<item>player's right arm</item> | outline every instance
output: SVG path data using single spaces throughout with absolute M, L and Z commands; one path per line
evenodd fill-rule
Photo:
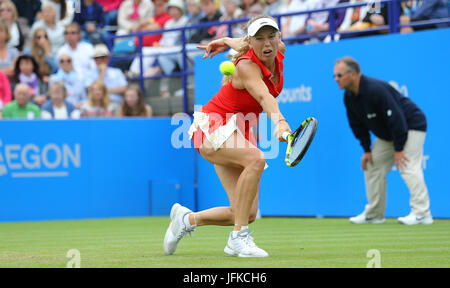
M 240 38 L 236 38 L 225 37 L 218 39 L 212 41 L 206 45 L 200 45 L 196 47 L 200 49 L 205 49 L 205 52 L 202 58 L 204 59 L 208 57 L 208 56 L 211 58 L 220 53 L 225 51 L 229 48 L 231 48 L 237 51 L 242 47 L 245 43 L 244 37 Z

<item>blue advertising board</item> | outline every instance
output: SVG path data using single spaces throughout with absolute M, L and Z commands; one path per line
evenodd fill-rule
M 138 216 L 161 215 L 168 215 L 171 205 L 178 201 L 190 206 L 195 205 L 193 180 L 194 169 L 186 169 L 186 162 L 193 166 L 193 149 L 176 149 L 170 140 L 177 126 L 171 124 L 171 119 L 165 119 L 101 120 L 64 120 L 46 121 L 42 120 L 24 121 L 0 121 L 0 221 L 14 221 Z
M 334 43 L 309 45 L 292 45 L 287 47 L 284 64 L 285 85 L 281 95 L 277 98 L 280 108 L 292 127 L 297 127 L 308 116 L 316 117 L 319 123 L 316 136 L 307 154 L 298 166 L 289 169 L 284 163 L 285 144 L 275 145 L 272 136 L 273 130 L 261 131 L 267 136 L 264 149 L 269 167 L 263 174 L 261 182 L 260 207 L 262 215 L 297 216 L 353 216 L 362 212 L 366 203 L 365 188 L 360 162 L 363 151 L 348 124 L 343 99 L 343 92 L 339 89 L 332 76 L 335 61 L 344 56 L 352 56 L 360 63 L 363 74 L 388 81 L 413 100 L 426 114 L 428 125 L 427 138 L 425 143 L 423 166 L 431 202 L 431 212 L 434 217 L 450 217 L 450 189 L 445 180 L 448 174 L 447 164 L 450 160 L 450 156 L 445 146 L 450 140 L 450 131 L 445 116 L 450 105 L 450 90 L 448 84 L 450 77 L 448 49 L 441 49 L 450 46 L 450 28 L 402 35 L 398 34 L 350 39 Z M 222 55 L 209 60 L 196 59 L 196 102 L 198 106 L 206 103 L 220 87 L 221 76 L 218 67 L 226 57 Z M 198 166 L 198 182 L 199 208 L 203 209 L 218 205 L 228 205 L 227 197 L 216 176 L 212 165 L 200 158 Z M 398 171 L 394 170 L 387 175 L 388 186 L 386 216 L 391 218 L 409 214 L 409 192 Z

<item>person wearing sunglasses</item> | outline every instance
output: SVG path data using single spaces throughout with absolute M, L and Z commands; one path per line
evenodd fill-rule
M 51 75 L 49 81 L 50 85 L 56 82 L 63 82 L 65 85 L 67 91 L 66 100 L 77 108 L 81 108 L 83 104 L 87 101 L 87 96 L 86 89 L 84 89 L 84 79 L 81 74 L 76 72 L 73 68 L 71 55 L 66 54 L 61 54 L 58 59 L 59 68 L 56 74 Z
M 427 123 L 425 115 L 411 99 L 404 96 L 396 89 L 387 82 L 367 76 L 361 73 L 359 63 L 349 56 L 336 60 L 334 68 L 334 79 L 340 88 L 345 90 L 344 97 L 348 120 L 355 137 L 359 140 L 364 152 L 360 162 L 364 172 L 368 202 L 362 214 L 350 218 L 350 222 L 357 224 L 372 223 L 377 224 L 385 222 L 384 216 L 386 205 L 386 175 L 395 164 L 407 186 L 411 196 L 410 200 L 411 212 L 408 216 L 398 218 L 399 223 L 410 225 L 421 224 L 432 224 L 433 220 L 430 210 L 430 202 L 422 168 L 422 162 Z M 370 130 L 376 136 L 375 143 L 371 143 Z
M 73 66 L 76 72 L 85 75 L 89 73 L 97 67 L 93 59 L 94 53 L 94 48 L 92 44 L 87 42 L 81 41 L 82 37 L 81 30 L 80 26 L 74 22 L 65 27 L 64 35 L 66 43 L 58 50 L 57 55 L 58 59 L 62 54 L 67 54 L 71 56 Z
M 44 28 L 46 32 L 48 38 L 51 45 L 51 51 L 54 55 L 58 50 L 64 43 L 64 26 L 56 21 L 56 14 L 53 5 L 47 5 L 42 7 L 42 19 L 34 23 L 31 28 L 31 33 L 34 34 L 36 30 L 40 28 Z

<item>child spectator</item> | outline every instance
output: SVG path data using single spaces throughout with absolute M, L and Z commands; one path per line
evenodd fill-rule
M 38 105 L 41 106 L 47 99 L 45 95 L 46 91 L 46 88 L 39 73 L 39 66 L 36 61 L 32 56 L 28 55 L 20 55 L 15 63 L 13 80 L 11 84 L 12 90 L 16 90 L 14 87 L 21 83 L 27 84 L 30 88 L 33 101 Z
M 49 90 L 50 100 L 43 104 L 41 110 L 41 119 L 77 119 L 80 117 L 80 113 L 75 106 L 66 100 L 67 92 L 66 88 L 63 82 L 55 82 L 50 85 Z
M 118 112 L 118 116 L 123 117 L 152 117 L 152 109 L 150 105 L 146 104 L 144 95 L 142 91 L 139 86 L 135 85 L 130 85 L 125 92 L 124 100 Z
M 114 108 L 110 103 L 109 95 L 108 94 L 107 89 L 104 83 L 100 81 L 96 81 L 89 87 L 88 100 L 81 108 L 81 118 L 89 118 L 108 117 L 112 117 L 116 115 Z
M 3 119 L 35 119 L 40 118 L 40 108 L 36 105 L 30 102 L 31 97 L 30 88 L 27 84 L 23 83 L 19 83 L 19 84 L 15 86 L 14 92 L 14 96 L 15 100 L 12 101 L 3 107 L 2 114 Z

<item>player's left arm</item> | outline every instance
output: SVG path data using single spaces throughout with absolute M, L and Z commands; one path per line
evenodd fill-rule
M 262 78 L 261 70 L 257 64 L 249 60 L 243 59 L 245 60 L 240 61 L 236 68 L 236 75 L 239 77 L 234 77 L 233 85 L 236 87 L 246 89 L 261 106 L 263 110 L 274 123 L 276 125 L 274 135 L 281 141 L 285 141 L 282 137 L 282 133 L 286 131 L 290 133 L 292 132 L 288 124 L 281 112 L 278 103 L 270 93 Z

